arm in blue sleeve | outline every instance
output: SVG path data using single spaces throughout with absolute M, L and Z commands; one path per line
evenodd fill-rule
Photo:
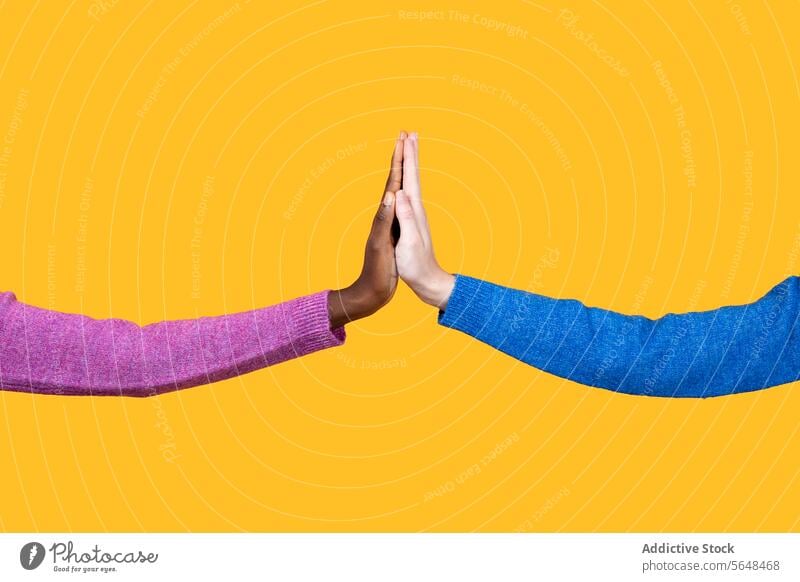
M 439 324 L 461 331 L 521 361 L 554 375 L 587 385 L 630 394 L 669 397 L 710 397 L 757 390 L 798 380 L 800 373 L 800 277 L 789 277 L 753 303 L 710 310 L 677 314 L 671 313 L 657 319 L 636 315 L 625 315 L 600 308 L 588 307 L 574 299 L 556 299 L 529 292 L 505 287 L 463 275 L 456 275 L 456 282 L 445 312 L 439 312 Z

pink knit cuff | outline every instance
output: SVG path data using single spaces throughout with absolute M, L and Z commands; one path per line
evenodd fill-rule
M 283 304 L 289 338 L 293 350 L 298 357 L 331 347 L 342 345 L 346 339 L 346 334 L 344 326 L 332 329 L 330 327 L 330 317 L 328 311 L 328 296 L 331 290 L 326 290 L 296 298 L 288 301 Z

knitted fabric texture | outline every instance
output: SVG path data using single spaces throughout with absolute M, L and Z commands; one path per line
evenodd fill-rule
M 444 313 L 440 311 L 438 320 L 441 325 L 459 330 L 523 362 L 554 375 L 586 385 L 634 395 L 699 398 L 753 391 L 795 381 L 800 377 L 800 279 L 796 276 L 789 277 L 753 303 L 710 310 L 677 314 L 671 313 L 657 319 L 625 314 L 588 306 L 574 299 L 557 299 L 505 287 L 463 275 L 456 275 L 455 286 Z
M 182 320 L 164 321 L 143 326 L 121 319 L 100 319 L 48 310 L 18 302 L 13 292 L 0 293 L 0 389 L 51 394 L 84 395 L 149 396 L 233 377 L 343 343 L 346 336 L 344 328 L 329 329 L 327 290 L 264 308 L 226 315 Z

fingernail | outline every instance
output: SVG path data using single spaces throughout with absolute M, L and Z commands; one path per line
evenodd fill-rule
M 418 137 L 418 133 L 416 132 L 412 132 L 411 135 L 412 139 L 416 140 Z
M 401 131 L 400 134 L 399 139 L 406 139 L 407 135 L 408 134 L 404 131 Z
M 386 192 L 383 201 L 383 205 L 387 206 L 391 206 L 393 204 L 394 198 L 394 194 L 391 192 Z

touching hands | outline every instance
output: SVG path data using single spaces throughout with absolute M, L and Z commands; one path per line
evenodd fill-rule
M 394 145 L 390 169 L 381 202 L 375 215 L 367 242 L 362 270 L 357 280 L 351 286 L 329 293 L 328 306 L 331 327 L 335 328 L 372 314 L 389 302 L 395 293 L 399 276 L 422 301 L 445 311 L 456 278 L 440 267 L 435 257 L 425 210 L 422 204 L 418 165 L 418 135 L 402 132 Z M 399 222 L 399 239 L 396 231 Z
M 395 249 L 395 257 L 399 276 L 415 293 L 421 300 L 444 311 L 455 283 L 455 277 L 440 267 L 435 256 L 425 210 L 421 198 L 418 159 L 418 136 L 414 131 L 404 141 L 402 188 L 396 195 L 396 213 L 400 226 L 400 237 Z

